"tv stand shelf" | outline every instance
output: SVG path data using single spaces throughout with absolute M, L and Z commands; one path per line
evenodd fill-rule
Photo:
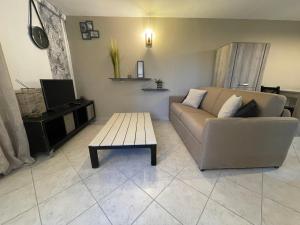
M 38 152 L 43 152 L 50 153 L 55 150 L 76 134 L 82 129 L 90 123 L 95 117 L 95 112 L 94 101 L 82 100 L 77 102 L 75 104 L 71 104 L 62 108 L 44 113 L 39 117 L 24 117 L 23 120 L 29 142 L 31 155 L 33 156 Z

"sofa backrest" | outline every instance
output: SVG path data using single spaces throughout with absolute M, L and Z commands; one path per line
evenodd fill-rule
M 206 111 L 216 116 L 227 99 L 233 95 L 242 96 L 243 104 L 247 103 L 253 99 L 255 100 L 258 106 L 259 112 L 259 116 L 264 117 L 276 117 L 281 116 L 286 102 L 286 98 L 285 96 L 267 93 L 258 92 L 250 91 L 246 91 L 234 89 L 230 89 L 214 87 L 199 88 L 207 91 L 207 93 L 203 100 L 201 104 L 201 108 Z

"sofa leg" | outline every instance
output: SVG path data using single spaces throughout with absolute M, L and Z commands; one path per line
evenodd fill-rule
M 201 172 L 204 172 L 206 170 L 204 169 L 200 169 Z

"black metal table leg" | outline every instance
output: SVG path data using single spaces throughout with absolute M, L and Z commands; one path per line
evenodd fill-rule
M 97 150 L 96 148 L 89 147 L 90 158 L 91 160 L 92 168 L 98 168 L 99 166 L 99 161 L 98 157 Z
M 156 165 L 156 157 L 157 147 L 158 146 L 155 145 L 151 146 L 151 165 L 154 166 Z

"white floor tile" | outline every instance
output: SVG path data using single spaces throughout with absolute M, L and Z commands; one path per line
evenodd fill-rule
M 11 192 L 0 197 L 0 224 L 11 219 L 24 212 L 36 206 L 36 199 L 33 185 L 32 183 L 24 187 Z
M 13 219 L 4 224 L 5 225 L 41 225 L 38 209 L 39 208 L 35 207 L 27 211 Z
M 36 181 L 35 180 L 35 185 L 37 197 L 38 202 L 40 203 L 45 200 L 51 197 L 67 188 L 76 183 L 80 181 L 80 177 L 79 177 L 74 169 L 70 167 L 69 167 L 64 170 L 61 170 L 48 176 L 43 178 Z
M 78 183 L 69 188 L 46 201 L 42 203 L 39 207 L 40 207 L 40 212 L 43 225 L 61 225 L 66 224 L 86 210 L 94 204 L 95 204 L 95 200 L 92 197 L 87 189 L 82 183 Z
M 108 196 L 101 202 L 101 206 L 105 212 L 111 222 L 115 225 L 128 225 L 132 223 L 147 206 L 151 203 L 152 199 L 145 193 L 136 186 L 132 181 L 128 181 L 123 185 L 113 192 Z
M 264 186 L 263 189 L 264 193 L 264 197 L 266 197 L 278 202 L 285 206 L 289 207 L 296 210 L 300 213 L 300 189 L 296 187 L 287 184 L 280 180 L 264 174 L 264 183 L 263 181 Z
M 199 168 L 196 166 L 190 166 L 185 168 L 181 171 L 177 177 L 187 184 L 191 185 L 193 187 L 201 192 L 206 195 L 209 196 L 220 173 L 220 171 L 213 171 L 215 170 L 201 172 Z
M 179 225 L 181 224 L 173 217 L 160 206 L 155 202 L 153 202 L 146 210 L 133 224 L 134 225 Z
M 124 175 L 117 170 L 115 169 L 108 168 L 104 168 L 93 175 L 84 180 L 84 182 L 95 198 L 99 201 L 104 197 L 109 194 L 118 187 L 126 181 L 127 179 Z
M 142 170 L 142 171 L 132 178 L 132 179 L 135 183 L 152 197 L 155 198 L 171 181 L 173 177 L 169 174 L 161 170 L 156 167 L 148 167 Z
M 296 211 L 289 209 L 273 201 L 268 199 L 264 199 L 263 202 L 263 225 L 300 225 L 300 213 L 296 212 Z
M 32 174 L 35 181 L 39 179 L 43 178 L 60 171 L 70 167 L 70 165 L 67 159 L 63 154 L 62 152 L 58 152 L 54 154 L 53 157 L 43 156 L 43 159 L 38 159 L 36 163 L 36 164 L 33 165 L 32 170 Z
M 227 208 L 235 212 L 242 217 L 246 219 L 256 225 L 259 225 L 261 221 L 261 196 L 256 193 L 249 190 L 245 188 L 226 179 L 222 178 L 217 183 L 213 191 L 211 198 Z
M 214 201 L 210 200 L 209 200 L 202 215 L 198 224 L 199 225 L 252 225 L 249 222 L 239 216 L 238 216 L 232 212 Z
M 223 170 L 220 177 L 224 177 L 231 180 L 231 181 L 236 183 L 248 189 L 258 193 L 261 194 L 262 192 L 262 169 L 237 169 L 231 170 Z
M 0 179 L 0 196 L 8 193 L 17 189 L 25 186 L 31 183 L 32 183 L 31 167 L 24 167 L 20 169 L 14 171 L 10 174 L 1 178 Z
M 97 204 L 95 204 L 95 205 L 73 220 L 69 225 L 111 225 L 107 218 L 106 217 Z
M 185 225 L 196 224 L 199 217 L 204 207 L 207 200 L 207 197 L 186 184 L 179 180 L 175 179 L 157 198 L 156 201 L 158 202 L 182 223 Z

